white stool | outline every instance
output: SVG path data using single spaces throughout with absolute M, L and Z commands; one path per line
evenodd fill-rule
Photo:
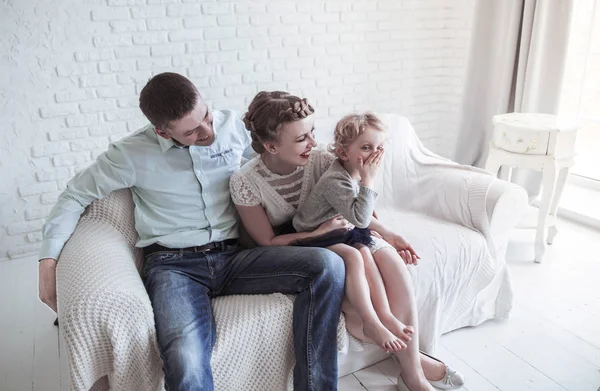
M 506 166 L 503 172 L 502 179 L 510 181 L 511 172 L 512 168 L 523 168 L 541 171 L 543 178 L 543 190 L 538 219 L 535 246 L 535 262 L 540 263 L 546 250 L 547 244 L 552 244 L 557 233 L 556 222 L 556 215 L 559 201 L 567 179 L 570 168 L 574 165 L 575 146 L 577 127 L 572 125 L 568 126 L 558 123 L 557 117 L 553 115 L 530 113 L 511 113 L 493 116 L 494 129 L 485 168 L 496 175 L 502 166 Z

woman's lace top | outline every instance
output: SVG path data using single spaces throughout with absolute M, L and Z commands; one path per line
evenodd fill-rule
M 235 204 L 246 206 L 255 206 L 264 204 L 258 186 L 267 186 L 266 192 L 271 193 L 275 193 L 284 201 L 295 209 L 299 206 L 300 202 L 305 198 L 305 194 L 309 189 L 305 186 L 303 187 L 306 178 L 305 171 L 312 172 L 317 160 L 320 167 L 328 167 L 334 159 L 332 155 L 326 152 L 318 150 L 313 150 L 313 155 L 306 166 L 299 166 L 291 173 L 283 175 L 277 174 L 268 169 L 260 157 L 257 157 L 251 171 L 244 174 L 236 173 L 231 177 L 231 196 Z M 260 177 L 263 181 L 257 182 L 256 176 Z
M 260 176 L 264 178 L 268 185 L 273 189 L 288 203 L 297 208 L 299 204 L 304 175 L 305 166 L 299 166 L 292 173 L 283 175 L 276 174 L 269 170 L 263 162 L 259 160 L 255 170 Z M 261 201 L 258 195 L 253 192 L 252 187 L 248 182 L 247 177 L 232 178 L 234 191 L 231 196 L 236 204 L 250 206 L 260 205 Z

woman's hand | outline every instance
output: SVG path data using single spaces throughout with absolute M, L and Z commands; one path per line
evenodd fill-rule
M 361 156 L 358 163 L 359 165 L 358 169 L 361 179 L 361 183 L 365 186 L 370 187 L 374 180 L 380 165 L 384 150 L 380 149 L 371 154 L 364 162 Z
M 395 248 L 398 253 L 407 265 L 416 265 L 420 257 L 416 253 L 410 244 L 406 241 L 400 235 L 390 232 L 383 235 L 383 239 L 387 241 L 391 245 Z
M 338 215 L 324 222 L 313 232 L 315 236 L 319 236 L 327 233 L 337 229 L 350 229 L 350 223 L 344 218 L 340 215 Z

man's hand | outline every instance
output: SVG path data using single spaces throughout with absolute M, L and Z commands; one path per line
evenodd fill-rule
M 389 232 L 382 236 L 389 244 L 393 246 L 404 261 L 408 265 L 413 264 L 415 266 L 420 258 L 416 253 L 410 244 L 404 240 L 401 236 L 393 232 Z
M 48 306 L 55 312 L 57 312 L 57 304 L 56 281 L 56 268 L 57 260 L 50 258 L 44 258 L 39 263 L 39 299 Z

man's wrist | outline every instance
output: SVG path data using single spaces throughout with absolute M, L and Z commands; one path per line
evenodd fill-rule
M 38 254 L 39 260 L 47 259 L 48 258 L 52 259 L 57 260 L 60 255 L 65 244 L 65 240 L 61 239 L 55 239 L 45 239 L 42 243 L 42 245 Z

